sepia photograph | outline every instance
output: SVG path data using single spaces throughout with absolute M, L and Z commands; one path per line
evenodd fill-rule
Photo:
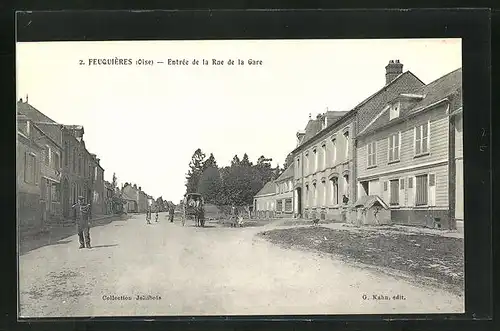
M 19 318 L 64 317 L 416 314 L 465 313 L 462 67 L 462 39 L 331 39 L 106 41 L 16 42 L 18 310 Z

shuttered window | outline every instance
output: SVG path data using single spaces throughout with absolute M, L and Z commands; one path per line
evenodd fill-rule
M 384 191 L 387 191 L 388 187 L 387 188 L 387 183 L 388 182 L 384 181 Z
M 372 142 L 368 144 L 368 153 L 367 157 L 368 161 L 368 167 L 372 167 L 376 165 L 376 142 Z
M 391 162 L 399 160 L 400 148 L 400 135 L 401 134 L 397 133 L 390 136 L 389 135 L 388 142 L 388 153 L 389 157 L 388 161 Z
M 282 200 L 277 200 L 276 206 L 276 210 L 278 211 L 282 211 Z
M 413 188 L 413 177 L 409 177 L 408 180 L 408 188 Z
M 415 137 L 414 141 L 415 147 L 415 155 L 427 154 L 429 151 L 429 138 L 430 122 L 429 122 L 416 127 L 415 126 L 415 131 L 414 135 Z
M 395 179 L 397 180 L 391 180 L 390 183 L 390 204 L 393 205 L 398 205 L 399 203 L 399 179 Z
M 400 182 L 399 186 L 400 184 L 400 189 L 403 190 L 404 190 L 405 186 L 404 185 L 405 183 L 404 178 L 402 178 L 401 177 Z
M 428 176 L 426 175 L 419 175 L 421 176 L 416 176 L 416 194 L 415 203 L 417 206 L 420 205 L 427 205 L 428 203 Z
M 289 212 L 292 211 L 292 200 L 291 198 L 287 198 L 285 201 L 285 211 Z

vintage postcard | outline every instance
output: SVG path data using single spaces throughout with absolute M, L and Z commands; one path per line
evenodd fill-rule
M 17 139 L 18 308 L 20 318 L 44 317 L 270 315 L 464 313 L 464 225 L 461 39 L 340 39 L 336 40 L 207 40 L 74 42 L 20 42 L 16 44 Z

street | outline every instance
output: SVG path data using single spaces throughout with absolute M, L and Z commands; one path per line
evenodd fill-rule
M 57 243 L 36 249 L 19 257 L 20 317 L 134 316 L 186 315 L 361 314 L 438 312 L 443 313 L 462 312 L 464 308 L 463 298 L 438 289 L 420 287 L 400 278 L 393 277 L 312 252 L 281 248 L 255 236 L 259 232 L 275 228 L 275 224 L 258 227 L 234 228 L 217 226 L 211 222 L 204 228 L 197 228 L 189 221 L 184 228 L 177 219 L 173 224 L 168 222 L 166 213 L 160 213 L 159 222 L 147 225 L 143 214 L 91 229 L 92 249 L 78 249 L 78 237 L 74 235 Z

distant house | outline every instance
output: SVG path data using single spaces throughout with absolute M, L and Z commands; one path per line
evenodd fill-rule
M 392 221 L 400 224 L 421 225 L 432 227 L 455 228 L 455 220 L 459 227 L 463 221 L 462 107 L 462 70 L 458 69 L 410 93 L 404 91 L 380 105 L 380 112 L 366 128 L 359 132 L 357 139 L 357 174 L 358 196 L 373 195 L 381 196 L 390 209 Z
M 254 204 L 253 208 L 255 216 L 262 218 L 273 218 L 275 215 L 275 202 L 276 190 L 274 181 L 268 181 L 264 186 L 254 197 Z
M 133 185 L 129 183 L 125 183 L 122 189 L 122 197 L 127 203 L 126 207 L 126 212 L 133 213 L 138 213 L 139 211 L 139 192 L 136 185 L 135 184 Z
M 115 189 L 113 186 L 113 184 L 107 181 L 104 181 L 105 191 L 105 213 L 108 214 L 113 214 L 114 212 L 114 203 Z
M 293 186 L 294 166 L 293 162 L 275 181 L 275 189 L 276 187 L 275 196 L 275 209 L 277 217 L 293 217 L 293 210 L 294 212 L 293 203 L 294 199 L 293 192 Z

